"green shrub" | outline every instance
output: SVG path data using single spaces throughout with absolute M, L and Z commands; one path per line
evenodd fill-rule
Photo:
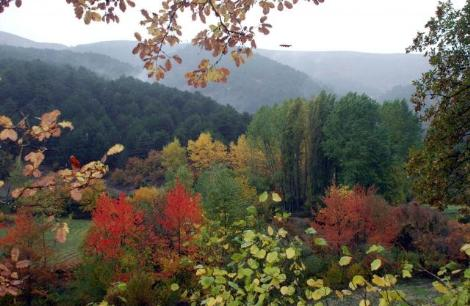
M 124 297 L 126 301 L 126 305 L 131 305 L 148 306 L 157 304 L 156 297 L 156 293 L 153 287 L 155 281 L 151 274 L 145 273 L 136 273 L 130 280 L 127 284 L 127 288 L 125 292 Z
M 345 278 L 345 274 L 343 270 L 337 263 L 338 262 L 333 262 L 329 267 L 323 278 L 325 285 L 333 289 L 338 289 L 342 288 L 346 285 L 347 285 L 348 280 Z
M 303 261 L 306 269 L 305 272 L 307 277 L 315 277 L 324 273 L 328 268 L 328 261 L 321 257 L 317 255 L 311 255 L 309 256 L 304 258 Z

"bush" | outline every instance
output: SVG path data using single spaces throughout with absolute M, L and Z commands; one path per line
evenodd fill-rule
M 307 277 L 316 277 L 319 275 L 323 274 L 328 268 L 328 261 L 321 257 L 317 255 L 311 255 L 303 259 L 304 264 L 306 269 L 305 272 Z
M 400 207 L 400 218 L 402 229 L 398 237 L 397 242 L 398 246 L 409 252 L 414 252 L 420 255 L 420 264 L 430 269 L 437 269 L 451 260 L 458 261 L 466 260 L 465 255 L 459 250 L 462 245 L 470 240 L 470 225 L 465 224 L 461 224 L 454 220 L 450 220 L 442 213 L 434 209 L 421 206 L 417 204 L 409 204 Z
M 323 279 L 325 283 L 325 285 L 333 289 L 337 289 L 344 288 L 346 284 L 347 286 L 348 281 L 349 280 L 345 278 L 345 274 L 343 268 L 339 266 L 337 262 L 335 261 L 336 262 L 332 262 L 327 271 L 323 276 Z

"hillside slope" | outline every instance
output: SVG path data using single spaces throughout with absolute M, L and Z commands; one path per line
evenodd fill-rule
M 16 47 L 4 45 L 0 45 L 0 60 L 5 59 L 34 60 L 39 60 L 46 63 L 65 65 L 69 65 L 73 67 L 83 67 L 107 78 L 115 79 L 121 76 L 129 76 L 136 75 L 140 72 L 138 68 L 117 60 L 105 55 L 93 53 L 82 53 L 72 52 L 68 50 L 60 50 Z
M 18 118 L 20 111 L 32 118 L 53 109 L 58 109 L 62 111 L 64 119 L 70 120 L 74 123 L 75 129 L 58 140 L 53 141 L 53 154 L 48 155 L 48 162 L 64 163 L 72 153 L 84 161 L 99 158 L 108 147 L 115 143 L 123 143 L 126 147 L 126 152 L 119 158 L 124 158 L 129 155 L 145 156 L 150 149 L 160 149 L 175 137 L 179 138 L 184 145 L 188 139 L 195 139 L 202 131 L 209 131 L 217 138 L 227 143 L 236 139 L 245 130 L 250 118 L 247 114 L 239 114 L 233 107 L 219 105 L 211 99 L 198 94 L 184 92 L 157 84 L 150 84 L 129 77 L 111 81 L 100 77 L 86 69 L 67 66 L 52 65 L 37 61 L 20 61 L 10 60 L 0 60 L 0 98 L 1 108 L 0 113 Z
M 51 49 L 62 50 L 67 48 L 67 46 L 59 44 L 49 43 L 45 43 L 37 42 L 6 32 L 0 31 L 0 45 L 4 45 L 21 47 L 30 48 Z

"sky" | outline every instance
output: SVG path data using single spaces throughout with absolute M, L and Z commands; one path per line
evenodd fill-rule
M 292 9 L 269 14 L 273 28 L 271 34 L 267 36 L 260 34 L 257 40 L 258 48 L 269 49 L 280 49 L 279 44 L 292 44 L 291 50 L 318 51 L 352 51 L 378 53 L 404 53 L 406 47 L 410 45 L 417 32 L 423 30 L 425 24 L 434 14 L 438 0 L 326 0 L 322 5 L 316 6 L 311 2 L 300 2 Z M 160 0 L 134 0 L 138 6 L 120 15 L 120 24 L 93 23 L 89 26 L 75 18 L 72 6 L 67 4 L 64 0 L 24 0 L 21 8 L 9 7 L 0 16 L 0 30 L 21 36 L 39 42 L 61 43 L 70 46 L 101 41 L 118 40 L 134 40 L 134 31 L 145 33 L 145 29 L 140 26 L 140 7 L 145 7 L 150 11 L 159 9 Z M 200 27 L 191 22 L 190 16 L 185 16 L 185 21 L 180 21 L 184 28 L 184 41 L 188 43 Z M 465 0 L 453 0 L 454 5 L 459 8 L 463 7 Z

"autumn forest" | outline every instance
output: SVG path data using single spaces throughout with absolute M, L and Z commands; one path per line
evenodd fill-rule
M 406 50 L 409 56 L 260 50 L 261 37 L 273 35 L 280 15 L 288 15 L 303 2 L 309 2 L 313 10 L 327 6 L 332 0 L 292 1 L 164 0 L 155 8 L 143 6 L 139 16 L 142 32 L 136 32 L 132 43 L 117 41 L 71 47 L 34 41 L 0 31 L 0 305 L 88 305 L 105 306 L 208 305 L 315 305 L 380 305 L 470 305 L 470 0 L 462 1 L 461 7 L 450 1 L 439 1 L 427 21 Z M 117 25 L 141 0 L 65 0 L 67 8 L 82 27 Z M 26 1 L 0 0 L 0 18 L 14 10 L 27 10 Z M 186 45 L 183 31 L 193 23 L 203 27 Z M 319 60 L 307 63 L 309 56 L 319 56 Z M 409 61 L 400 67 L 395 61 Z

